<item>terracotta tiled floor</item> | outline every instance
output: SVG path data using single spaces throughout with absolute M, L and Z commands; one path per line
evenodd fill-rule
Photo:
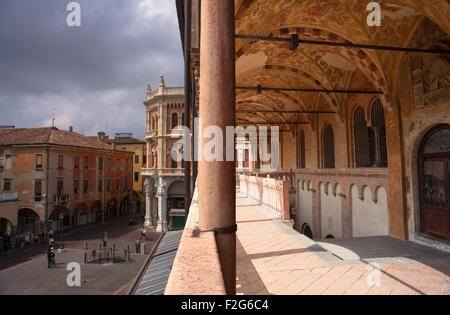
M 306 295 L 327 294 L 439 294 L 450 295 L 450 254 L 409 242 L 403 242 L 387 237 L 365 238 L 346 240 L 319 241 L 315 242 L 294 231 L 267 210 L 257 205 L 257 202 L 238 194 L 237 209 L 238 232 L 237 237 L 237 292 L 242 295 L 267 294 L 293 295 L 302 294 Z

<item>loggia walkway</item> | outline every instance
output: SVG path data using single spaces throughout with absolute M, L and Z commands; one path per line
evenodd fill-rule
M 237 221 L 238 225 L 237 242 L 237 293 L 241 295 L 268 294 L 284 295 L 335 294 L 341 295 L 356 294 L 407 294 L 418 295 L 439 294 L 450 295 L 450 254 L 410 242 L 401 241 L 388 237 L 355 238 L 344 240 L 335 240 L 313 241 L 295 231 L 266 209 L 260 206 L 256 202 L 238 193 L 237 200 Z

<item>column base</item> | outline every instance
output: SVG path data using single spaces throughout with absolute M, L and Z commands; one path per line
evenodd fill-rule
M 144 223 L 144 227 L 147 228 L 152 228 L 153 226 L 153 224 L 151 218 L 146 217 Z
M 158 222 L 157 226 L 156 231 L 161 233 L 163 232 L 167 232 L 168 230 L 168 228 L 167 223 Z

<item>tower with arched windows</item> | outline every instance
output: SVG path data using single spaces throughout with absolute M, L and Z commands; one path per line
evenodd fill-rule
M 178 228 L 172 225 L 173 217 L 179 218 L 182 211 L 184 211 L 184 195 L 179 192 L 179 189 L 171 189 L 171 185 L 175 183 L 184 183 L 184 163 L 178 159 L 173 159 L 183 150 L 175 144 L 183 137 L 183 132 L 176 128 L 184 125 L 184 89 L 181 87 L 167 87 L 163 75 L 160 79 L 159 88 L 149 94 L 147 100 L 143 103 L 146 107 L 146 134 L 147 150 L 148 154 L 146 167 L 141 171 L 144 178 L 146 190 L 146 210 L 145 223 L 147 227 L 156 226 L 158 231 L 166 231 L 173 228 Z M 174 195 L 173 191 L 178 191 L 178 193 Z M 178 223 L 179 219 L 174 220 Z

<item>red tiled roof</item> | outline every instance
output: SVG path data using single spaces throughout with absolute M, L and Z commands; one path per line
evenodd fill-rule
M 128 138 L 110 139 L 109 138 L 107 139 L 101 140 L 104 142 L 110 144 L 121 144 L 125 145 L 128 144 L 146 144 L 146 142 L 142 140 L 136 138 L 132 138 L 130 137 Z
M 40 144 L 55 145 L 59 145 L 84 148 L 106 150 L 112 150 L 112 146 L 96 139 L 96 138 L 84 136 L 74 132 L 62 130 L 55 128 L 45 127 L 47 128 L 29 128 L 7 129 L 0 129 L 0 145 L 35 145 Z M 122 150 L 116 150 L 117 151 L 124 151 Z

